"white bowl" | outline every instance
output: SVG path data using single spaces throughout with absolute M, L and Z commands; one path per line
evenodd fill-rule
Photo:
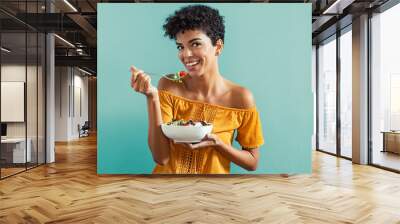
M 206 135 L 211 133 L 213 128 L 213 125 L 208 125 L 204 126 L 200 124 L 198 124 L 195 126 L 191 125 L 185 126 L 172 125 L 162 124 L 161 126 L 162 132 L 163 130 L 164 135 L 170 139 L 172 139 L 176 142 L 185 143 L 193 143 L 200 142 Z

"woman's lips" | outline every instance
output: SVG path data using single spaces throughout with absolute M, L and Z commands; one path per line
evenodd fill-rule
M 200 65 L 200 61 L 196 62 L 192 62 L 188 63 L 185 64 L 186 69 L 191 71 L 195 70 L 198 65 Z

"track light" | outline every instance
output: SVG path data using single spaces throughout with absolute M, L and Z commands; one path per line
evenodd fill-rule
M 73 48 L 75 48 L 75 45 L 74 45 L 65 39 L 60 36 L 56 34 L 53 35 L 65 43 Z
M 356 0 L 337 0 L 325 10 L 324 11 L 322 14 L 326 15 L 327 14 L 342 14 L 344 9 L 354 2 Z
M 64 0 L 64 1 L 74 12 L 78 12 L 78 10 L 69 2 L 67 1 L 69 0 Z
M 10 53 L 12 51 L 4 47 L 1 47 L 1 51 L 3 51 L 7 53 Z
M 90 76 L 92 76 L 92 74 L 87 71 L 82 69 L 78 67 L 77 66 L 78 70 L 79 70 L 84 73 Z

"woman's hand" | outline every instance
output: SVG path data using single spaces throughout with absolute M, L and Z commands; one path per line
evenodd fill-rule
M 236 164 L 250 171 L 256 171 L 259 158 L 259 148 L 247 149 L 238 150 L 220 140 L 219 136 L 212 134 L 210 134 L 203 138 L 201 142 L 192 144 L 184 143 L 175 143 L 177 144 L 181 144 L 188 148 L 193 149 L 199 149 L 205 147 L 214 147 L 220 153 L 225 157 Z
M 130 70 L 132 75 L 131 76 L 131 86 L 135 91 L 143 94 L 147 96 L 148 97 L 152 97 L 158 94 L 157 88 L 152 85 L 150 76 L 146 74 L 141 70 L 140 70 L 133 66 L 131 66 Z
M 176 143 L 178 144 L 182 144 L 191 149 L 197 149 L 207 147 L 218 147 L 222 145 L 223 143 L 217 135 L 213 134 L 208 134 L 203 138 L 201 142 L 197 143 Z

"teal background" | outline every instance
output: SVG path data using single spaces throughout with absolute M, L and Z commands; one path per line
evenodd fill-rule
M 225 19 L 226 31 L 225 47 L 220 58 L 220 70 L 223 76 L 251 90 L 255 97 L 262 121 L 265 143 L 260 149 L 261 155 L 257 171 L 249 172 L 232 163 L 231 173 L 241 174 L 246 173 L 267 174 L 278 173 L 311 173 L 311 140 L 313 129 L 313 97 L 311 89 L 311 4 L 226 3 L 208 4 L 218 9 Z M 115 4 L 98 4 L 98 163 L 97 170 L 99 174 L 150 174 L 155 164 L 152 159 L 147 143 L 148 118 L 145 97 L 131 90 L 129 67 L 134 65 L 147 72 L 161 74 L 176 72 L 185 69 L 178 60 L 175 42 L 163 36 L 164 32 L 162 26 L 166 17 L 185 4 L 159 4 L 155 3 Z M 233 144 L 239 149 L 239 144 Z M 152 85 L 157 85 L 154 80 Z

